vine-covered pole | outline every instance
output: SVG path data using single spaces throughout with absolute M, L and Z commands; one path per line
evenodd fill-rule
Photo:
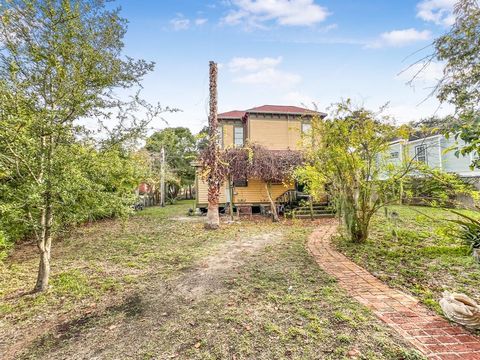
M 209 63 L 210 75 L 210 84 L 209 88 L 210 94 L 209 119 L 209 141 L 206 153 L 206 160 L 204 164 L 207 175 L 206 181 L 208 186 L 208 208 L 207 217 L 205 225 L 205 229 L 218 229 L 220 224 L 219 213 L 219 198 L 222 181 L 222 176 L 219 164 L 218 134 L 217 101 L 217 81 L 218 71 L 217 64 L 212 61 Z

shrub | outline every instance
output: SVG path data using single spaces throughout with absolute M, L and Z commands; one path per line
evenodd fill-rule
M 404 200 L 410 203 L 421 205 L 448 207 L 456 207 L 459 203 L 459 197 L 469 197 L 476 201 L 479 195 L 474 186 L 466 182 L 457 175 L 444 172 L 438 169 L 432 169 L 425 167 L 418 169 L 419 173 L 414 176 L 410 176 L 406 177 L 403 184 L 404 194 Z
M 471 217 L 456 211 L 451 211 L 462 218 L 460 219 L 450 220 L 460 226 L 460 230 L 458 236 L 473 249 L 480 249 L 480 221 Z
M 7 257 L 8 253 L 8 251 L 11 245 L 8 240 L 6 236 L 3 231 L 0 230 L 0 261 L 2 261 Z

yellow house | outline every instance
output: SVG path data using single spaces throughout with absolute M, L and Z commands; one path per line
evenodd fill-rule
M 302 134 L 310 130 L 312 117 L 317 116 L 324 117 L 326 114 L 294 106 L 265 105 L 244 111 L 230 111 L 218 115 L 219 127 L 220 146 L 225 149 L 233 147 L 241 147 L 246 143 L 256 143 L 270 150 L 300 150 Z M 220 201 L 221 208 L 230 202 L 230 194 L 233 194 L 233 205 L 251 206 L 253 208 L 259 208 L 263 205 L 270 205 L 264 181 L 256 179 L 249 179 L 242 182 L 234 182 L 234 189 L 228 189 L 228 184 L 224 184 L 221 190 Z M 197 175 L 197 207 L 202 209 L 208 206 L 207 194 L 208 190 L 207 184 Z M 290 190 L 295 190 L 295 183 L 289 184 L 273 184 L 271 190 L 273 199 L 277 199 Z

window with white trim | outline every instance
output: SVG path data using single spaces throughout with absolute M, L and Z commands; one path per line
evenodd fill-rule
M 240 147 L 244 145 L 244 130 L 243 126 L 235 126 L 234 129 L 234 144 L 236 147 Z
M 416 161 L 424 163 L 427 163 L 427 152 L 426 145 L 420 145 L 415 147 L 415 157 Z

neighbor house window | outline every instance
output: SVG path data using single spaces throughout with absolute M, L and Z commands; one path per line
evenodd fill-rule
M 235 126 L 234 129 L 234 144 L 236 147 L 240 147 L 244 145 L 244 130 L 243 126 Z
M 311 130 L 311 123 L 304 122 L 302 123 L 302 127 L 301 129 L 303 134 L 309 133 Z
M 399 152 L 397 151 L 392 152 L 390 153 L 390 157 L 393 159 L 398 159 L 399 157 Z
M 420 162 L 427 163 L 427 157 L 426 146 L 424 145 L 420 145 L 415 147 L 415 156 L 417 161 Z

